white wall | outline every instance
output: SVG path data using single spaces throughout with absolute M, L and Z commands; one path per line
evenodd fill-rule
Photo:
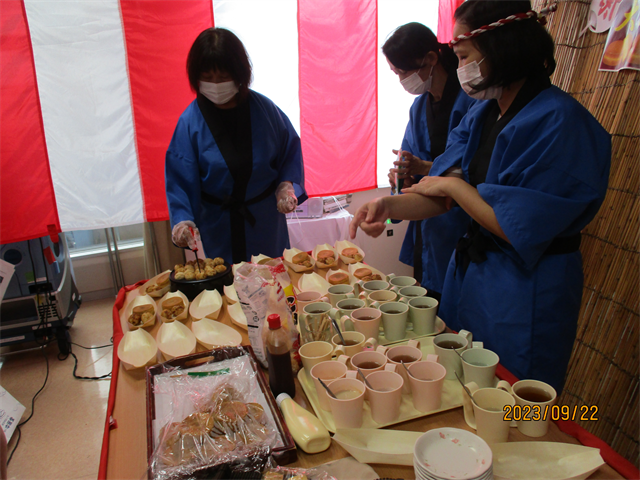
M 84 301 L 88 301 L 115 296 L 114 284 L 109 262 L 108 254 L 104 253 L 85 257 L 77 257 L 72 260 L 74 270 L 76 285 Z M 136 283 L 140 280 L 145 279 L 143 249 L 142 247 L 119 251 L 125 282 L 128 285 Z

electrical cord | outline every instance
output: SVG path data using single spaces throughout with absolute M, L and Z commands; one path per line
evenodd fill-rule
M 32 398 L 31 407 L 31 413 L 28 418 L 18 424 L 17 429 L 18 437 L 15 445 L 11 453 L 8 458 L 7 462 L 7 466 L 8 466 L 20 442 L 21 438 L 21 427 L 23 426 L 33 417 L 35 409 L 35 401 L 37 397 L 42 391 L 45 387 L 47 383 L 49 374 L 49 361 L 47 356 L 44 350 L 44 346 L 40 347 L 46 362 L 46 374 L 45 379 L 42 386 L 36 393 Z
M 89 350 L 94 349 L 99 349 L 103 348 L 112 347 L 113 345 L 113 343 L 107 344 L 107 345 L 91 347 L 86 347 L 73 342 L 69 342 L 73 345 L 75 345 L 81 348 Z M 111 338 L 111 342 L 113 341 Z

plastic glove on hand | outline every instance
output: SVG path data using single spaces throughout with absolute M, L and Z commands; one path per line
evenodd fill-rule
M 172 241 L 176 246 L 193 250 L 197 249 L 196 241 L 200 239 L 199 231 L 196 226 L 192 221 L 182 221 L 175 225 L 172 230 Z
M 280 213 L 286 214 L 294 211 L 298 204 L 298 200 L 295 194 L 295 191 L 292 184 L 289 182 L 282 182 L 278 187 L 276 191 L 277 208 Z

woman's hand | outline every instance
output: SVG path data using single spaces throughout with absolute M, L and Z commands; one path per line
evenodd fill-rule
M 284 181 L 280 184 L 277 189 L 275 194 L 277 201 L 277 210 L 281 213 L 286 214 L 294 211 L 298 204 L 298 200 L 295 194 L 294 188 L 291 182 Z
M 366 234 L 376 238 L 385 230 L 385 223 L 389 216 L 389 211 L 384 201 L 385 197 L 381 197 L 360 207 L 357 211 L 349 227 L 351 239 L 355 238 L 359 226 Z
M 420 182 L 407 188 L 402 189 L 402 193 L 416 193 L 425 196 L 437 196 L 441 197 L 446 196 L 450 196 L 450 192 L 449 188 L 451 185 L 451 181 L 455 179 L 448 177 L 438 177 L 440 176 L 432 177 L 426 176 L 421 179 Z
M 172 230 L 172 242 L 177 246 L 183 248 L 188 248 L 196 251 L 197 247 L 196 241 L 200 239 L 199 231 L 194 222 L 190 221 L 182 221 L 175 225 Z
M 389 170 L 394 173 L 398 172 L 398 178 L 405 178 L 417 175 L 427 176 L 433 163 L 430 161 L 424 161 L 407 151 L 401 150 L 400 152 L 402 160 L 397 160 L 393 163 L 397 168 Z M 398 154 L 398 150 L 391 150 L 396 155 Z

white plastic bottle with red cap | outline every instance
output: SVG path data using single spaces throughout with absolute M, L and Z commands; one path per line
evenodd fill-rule
M 295 395 L 295 386 L 290 353 L 291 347 L 288 336 L 281 326 L 281 320 L 279 314 L 272 314 L 267 317 L 269 328 L 266 340 L 269 380 L 269 384 L 275 398 L 282 393 L 287 393 L 292 399 Z

